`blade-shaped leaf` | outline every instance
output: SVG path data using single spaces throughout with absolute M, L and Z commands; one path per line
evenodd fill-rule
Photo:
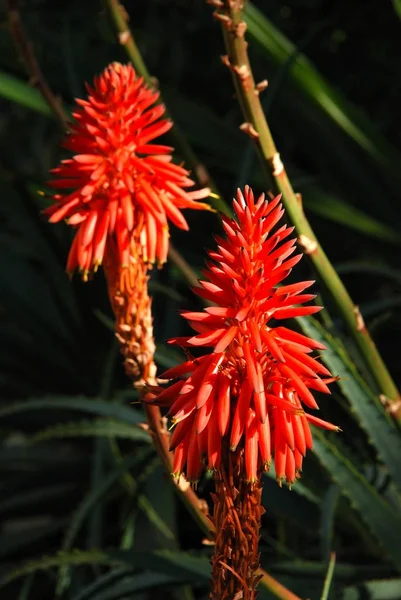
M 360 515 L 366 525 L 372 532 L 396 568 L 401 572 L 401 518 L 370 484 L 366 480 L 360 472 L 340 451 L 328 438 L 327 434 L 314 428 L 314 451 L 319 460 L 340 488 L 342 492 L 350 501 L 352 506 Z
M 344 590 L 343 600 L 360 600 L 364 599 L 375 600 L 399 600 L 401 593 L 401 578 L 393 579 L 381 580 L 367 581 L 357 586 L 346 587 Z
M 79 592 L 80 593 L 71 600 L 121 600 L 124 598 L 131 598 L 134 593 L 153 589 L 161 586 L 176 585 L 183 582 L 183 578 L 174 577 L 166 574 L 151 572 L 133 574 L 123 571 L 119 579 L 114 575 L 112 580 L 110 574 L 100 578 L 94 583 Z M 107 579 L 111 579 L 110 583 Z
M 89 398 L 84 396 L 58 397 L 49 396 L 41 399 L 34 398 L 19 402 L 13 403 L 0 409 L 0 418 L 31 411 L 38 411 L 46 409 L 58 410 L 58 409 L 91 413 L 96 415 L 114 418 L 129 424 L 136 425 L 143 421 L 143 416 L 140 411 L 124 405 L 95 398 Z
M 387 414 L 379 399 L 374 395 L 356 370 L 346 350 L 338 340 L 329 335 L 317 321 L 313 319 L 300 318 L 299 322 L 304 332 L 314 339 L 324 344 L 328 349 L 322 353 L 322 359 L 330 369 L 333 374 L 340 376 L 338 385 L 348 400 L 352 409 L 356 415 L 361 426 L 365 430 L 396 484 L 401 491 L 401 471 L 400 467 L 401 445 L 401 435 L 391 416 Z
M 31 87 L 26 83 L 4 72 L 0 72 L 0 96 L 1 96 L 44 115 L 50 117 L 54 116 L 53 112 L 38 90 Z
M 143 442 L 150 442 L 150 436 L 143 429 L 112 419 L 98 419 L 96 420 L 83 420 L 78 422 L 60 423 L 38 432 L 30 439 L 30 443 L 36 443 L 57 438 L 82 437 L 111 437 L 135 440 Z

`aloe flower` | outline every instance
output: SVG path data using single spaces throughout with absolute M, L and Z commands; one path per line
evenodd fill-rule
M 212 599 L 255 598 L 258 579 L 259 553 L 258 546 L 261 517 L 264 511 L 261 505 L 261 474 L 274 461 L 277 480 L 291 485 L 300 474 L 307 449 L 312 447 L 311 424 L 334 431 L 339 428 L 305 411 L 318 409 L 312 390 L 329 393 L 328 384 L 335 379 L 312 353 L 325 349 L 321 344 L 285 326 L 284 322 L 290 318 L 316 313 L 321 307 L 308 304 L 315 296 L 306 291 L 314 282 L 310 281 L 288 284 L 283 283 L 302 255 L 294 253 L 296 240 L 290 237 L 294 228 L 278 225 L 284 213 L 279 196 L 269 201 L 262 194 L 255 203 L 253 191 L 246 186 L 244 195 L 239 189 L 234 205 L 236 219 L 221 217 L 226 237 L 216 237 L 217 249 L 208 252 L 209 260 L 196 294 L 213 304 L 200 312 L 183 311 L 182 315 L 194 330 L 194 336 L 171 339 L 170 343 L 183 347 L 188 355 L 185 362 L 165 372 L 161 378 L 178 379 L 168 387 L 152 386 L 147 397 L 148 402 L 167 407 L 173 426 L 171 449 L 174 453 L 173 474 L 177 477 L 184 473 L 191 482 L 197 482 L 205 466 L 214 472 L 215 482 L 213 521 L 216 528 L 216 538 L 212 563 Z M 196 349 L 210 350 L 194 358 L 190 351 Z
M 321 344 L 283 325 L 287 319 L 316 313 L 322 308 L 308 303 L 316 297 L 306 291 L 315 282 L 307 281 L 285 285 L 284 281 L 303 255 L 296 252 L 296 239 L 289 237 L 294 229 L 285 225 L 277 227 L 284 212 L 278 196 L 269 202 L 263 195 L 255 202 L 252 190 L 247 187 L 244 195 L 239 190 L 234 205 L 237 220 L 222 216 L 225 238 L 216 237 L 217 250 L 208 252 L 210 258 L 196 294 L 214 304 L 200 312 L 183 311 L 182 315 L 195 331 L 195 335 L 169 341 L 184 348 L 211 348 L 211 352 L 196 358 L 189 356 L 184 363 L 165 372 L 161 378 L 181 378 L 168 388 L 154 388 L 149 396 L 150 400 L 169 407 L 169 414 L 174 425 L 170 448 L 174 451 L 174 472 L 177 476 L 183 471 L 192 482 L 197 480 L 205 463 L 208 469 L 216 470 L 222 467 L 223 446 L 227 442 L 232 452 L 243 446 L 245 453 L 245 477 L 248 482 L 258 481 L 260 469 L 269 469 L 273 456 L 277 480 L 293 483 L 302 469 L 302 462 L 307 449 L 312 447 L 311 424 L 328 429 L 337 430 L 334 426 L 305 411 L 318 409 L 312 390 L 330 394 L 327 384 L 333 381 L 331 374 L 312 353 L 325 348 Z
M 193 184 L 186 169 L 172 162 L 173 148 L 153 141 L 172 128 L 172 123 L 163 117 L 165 106 L 157 103 L 159 93 L 148 88 L 130 65 L 111 63 L 94 82 L 94 87 L 87 86 L 88 96 L 87 100 L 77 99 L 78 106 L 73 114 L 75 120 L 63 146 L 74 153 L 74 157 L 64 160 L 52 171 L 54 178 L 49 184 L 58 191 L 53 197 L 54 204 L 45 211 L 52 223 L 66 219 L 77 231 L 68 258 L 67 271 L 72 272 L 77 269 L 82 272 L 84 279 L 102 263 L 110 241 L 114 242 L 118 264 L 125 267 L 129 266 L 131 238 L 136 236 L 142 248 L 142 257 L 145 262 L 162 264 L 166 261 L 169 235 L 169 222 L 186 231 L 188 226 L 181 209 L 209 209 L 208 205 L 195 201 L 209 195 L 209 189 L 187 191 Z

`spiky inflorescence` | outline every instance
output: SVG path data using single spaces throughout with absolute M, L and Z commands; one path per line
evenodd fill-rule
M 334 430 L 338 428 L 304 411 L 303 405 L 311 409 L 318 408 L 311 389 L 330 394 L 327 384 L 333 381 L 331 374 L 311 353 L 324 348 L 320 343 L 274 322 L 303 315 L 310 315 L 320 310 L 317 306 L 301 306 L 316 297 L 304 291 L 314 283 L 309 281 L 279 286 L 301 258 L 301 253 L 291 257 L 296 249 L 295 239 L 287 239 L 294 229 L 285 225 L 276 227 L 284 213 L 278 196 L 269 202 L 262 194 L 256 203 L 252 192 L 247 186 L 244 196 L 239 190 L 233 206 L 238 220 L 222 217 L 226 238 L 217 237 L 217 251 L 209 251 L 210 260 L 204 273 L 206 278 L 195 291 L 201 297 L 216 304 L 200 312 L 183 311 L 182 315 L 196 332 L 193 337 L 175 338 L 169 342 L 187 348 L 212 347 L 213 351 L 198 358 L 189 357 L 186 362 L 167 371 L 161 377 L 168 378 L 184 377 L 166 389 L 156 387 L 148 394 L 148 400 L 169 407 L 169 414 L 175 426 L 171 439 L 171 448 L 174 452 L 174 475 L 184 472 L 192 482 L 198 479 L 205 461 L 208 468 L 214 470 L 222 468 L 222 453 L 227 439 L 232 452 L 243 448 L 245 459 L 244 477 L 250 483 L 259 481 L 261 468 L 268 469 L 273 455 L 277 480 L 292 484 L 301 470 L 306 450 L 312 447 L 310 424 Z
M 63 146 L 75 153 L 74 157 L 62 161 L 60 166 L 51 172 L 56 176 L 49 184 L 60 191 L 53 196 L 54 204 L 45 211 L 52 223 L 65 219 L 78 230 L 68 257 L 67 271 L 72 272 L 79 268 L 85 278 L 102 263 L 110 238 L 114 239 L 117 252 L 118 262 L 126 268 L 130 262 L 131 237 L 135 234 L 142 247 L 142 257 L 145 262 L 162 264 L 166 261 L 169 235 L 168 224 L 169 220 L 180 229 L 189 229 L 181 210 L 186 208 L 209 209 L 208 205 L 195 201 L 209 196 L 209 190 L 187 191 L 193 184 L 186 169 L 172 163 L 172 147 L 150 143 L 169 130 L 173 123 L 161 118 L 166 109 L 161 103 L 154 106 L 159 96 L 158 92 L 149 89 L 131 66 L 113 63 L 95 80 L 93 89 L 88 86 L 88 100 L 76 100 L 79 106 L 73 114 L 75 121 Z

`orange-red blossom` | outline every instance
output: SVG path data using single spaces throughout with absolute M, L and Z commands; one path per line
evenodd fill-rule
M 164 105 L 156 103 L 160 93 L 148 88 L 130 65 L 111 63 L 94 82 L 94 87 L 87 86 L 88 96 L 87 100 L 77 99 L 78 107 L 73 114 L 75 120 L 63 146 L 75 153 L 73 157 L 65 159 L 52 172 L 55 177 L 49 184 L 60 191 L 53 196 L 54 204 L 45 211 L 53 223 L 64 219 L 77 229 L 68 258 L 67 271 L 80 270 L 85 278 L 102 263 L 110 241 L 114 247 L 113 255 L 117 256 L 117 265 L 129 267 L 132 237 L 141 247 L 142 261 L 161 264 L 166 261 L 169 235 L 169 220 L 180 229 L 189 229 L 181 209 L 209 209 L 208 205 L 195 201 L 209 196 L 209 190 L 186 191 L 194 184 L 185 168 L 172 162 L 172 147 L 152 142 L 172 127 L 171 121 L 162 118 L 165 111 Z
M 195 290 L 200 297 L 215 304 L 199 312 L 182 311 L 182 315 L 195 331 L 195 335 L 169 341 L 185 348 L 212 348 L 212 352 L 196 358 L 189 356 L 186 362 L 165 372 L 161 378 L 180 378 L 168 388 L 154 387 L 148 395 L 148 401 L 169 407 L 168 413 L 174 425 L 170 446 L 174 453 L 174 475 L 184 472 L 191 481 L 197 481 L 205 463 L 208 469 L 220 469 L 224 439 L 233 451 L 242 445 L 245 453 L 245 477 L 250 482 L 257 481 L 262 468 L 268 469 L 273 456 L 277 480 L 292 483 L 301 471 L 303 458 L 312 444 L 311 424 L 333 430 L 339 428 L 304 411 L 304 407 L 314 410 L 318 409 L 312 390 L 330 394 L 327 384 L 334 380 L 330 373 L 312 353 L 323 350 L 323 345 L 281 324 L 286 319 L 316 313 L 321 307 L 306 304 L 316 297 L 305 291 L 315 282 L 309 281 L 281 285 L 303 255 L 294 253 L 296 240 L 289 237 L 294 228 L 278 224 L 284 212 L 279 196 L 269 201 L 262 194 L 255 203 L 253 191 L 247 186 L 244 194 L 239 190 L 234 205 L 236 220 L 222 216 L 225 238 L 217 237 L 217 250 L 208 252 L 210 259 L 203 273 L 205 278 Z

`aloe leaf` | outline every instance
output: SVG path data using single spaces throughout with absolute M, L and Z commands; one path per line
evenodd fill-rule
M 111 566 L 121 564 L 125 562 L 100 550 L 95 549 L 86 551 L 76 549 L 69 552 L 60 552 L 53 556 L 46 556 L 30 561 L 19 567 L 13 569 L 0 580 L 0 588 L 22 577 L 41 571 L 45 571 L 56 567 L 69 566 L 77 566 L 87 564 L 93 565 L 95 564 Z
M 98 579 L 95 583 L 80 591 L 78 595 L 73 597 L 72 600 L 120 600 L 123 598 L 130 598 L 137 592 L 142 592 L 163 586 L 173 586 L 182 583 L 182 578 L 175 577 L 160 573 L 151 572 L 132 575 L 132 571 L 127 573 L 123 570 L 119 580 L 115 575 L 109 584 L 107 579 L 111 574 L 105 576 Z
M 316 496 L 306 487 L 302 481 L 296 483 L 291 490 L 284 488 L 280 488 L 277 483 L 274 473 L 269 472 L 264 477 L 262 497 L 262 502 L 267 511 L 290 520 L 295 525 L 303 530 L 310 531 L 312 527 L 316 532 L 319 525 L 319 509 L 320 499 Z
M 357 371 L 347 352 L 338 339 L 334 339 L 315 319 L 300 318 L 298 321 L 306 334 L 325 345 L 328 349 L 322 353 L 322 359 L 334 375 L 340 376 L 338 383 L 341 390 L 348 400 L 351 408 L 356 415 L 361 426 L 368 435 L 371 442 L 375 447 L 379 456 L 386 466 L 396 485 L 401 491 L 401 471 L 400 467 L 401 445 L 401 435 L 393 419 L 385 410 L 378 397 L 374 395 Z
M 23 401 L 13 403 L 0 409 L 0 418 L 31 411 L 38 411 L 51 409 L 55 411 L 61 409 L 95 414 L 99 416 L 110 417 L 122 421 L 127 424 L 136 425 L 144 420 L 143 414 L 139 411 L 135 409 L 124 405 L 95 398 L 89 398 L 85 396 L 70 396 L 61 397 L 49 396 L 42 399 L 33 398 Z
M 388 225 L 369 215 L 365 212 L 340 199 L 334 195 L 322 190 L 315 186 L 304 186 L 303 190 L 306 210 L 332 221 L 353 229 L 362 233 L 378 239 L 400 245 L 401 240 L 398 232 L 393 229 Z
M 83 498 L 71 519 L 63 540 L 61 550 L 68 553 L 74 545 L 78 533 L 83 525 L 85 520 L 94 508 L 101 500 L 114 484 L 130 469 L 152 453 L 152 450 L 146 449 L 147 450 L 139 449 L 134 456 L 130 456 L 121 462 L 118 467 L 110 473 L 105 476 L 97 487 L 91 489 L 89 493 Z M 57 587 L 57 594 L 60 595 L 64 590 L 68 582 L 68 566 L 64 566 L 60 569 Z
M 0 72 L 0 96 L 49 117 L 54 117 L 53 112 L 38 90 L 29 86 L 28 84 L 4 72 Z
M 72 600 L 85 600 L 98 599 L 103 592 L 106 594 L 112 589 L 124 581 L 131 580 L 135 575 L 132 567 L 123 566 L 123 567 L 114 568 L 107 573 L 96 578 L 97 579 L 84 587 L 85 588 L 79 590 L 78 594 L 72 597 Z
M 23 492 L 21 493 L 10 495 L 5 499 L 0 502 L 0 514 L 11 511 L 20 510 L 27 507 L 38 506 L 42 502 L 46 502 L 50 501 L 57 502 L 76 489 L 76 485 L 73 483 L 58 483 L 51 485 L 43 486 L 30 490 L 25 488 Z
M 370 600 L 399 600 L 401 587 L 401 578 L 392 578 L 394 579 L 365 581 L 357 586 L 352 586 L 346 587 L 343 591 L 343 600 L 362 600 L 366 598 Z
M 143 429 L 112 419 L 99 419 L 95 420 L 83 420 L 78 422 L 60 423 L 38 432 L 29 439 L 29 443 L 36 443 L 57 438 L 82 437 L 110 437 L 127 439 L 150 443 L 150 436 Z
M 322 506 L 320 522 L 322 556 L 323 561 L 328 561 L 333 547 L 334 523 L 339 498 L 341 494 L 340 488 L 336 485 L 332 483 L 328 488 L 322 502 Z
M 392 2 L 394 9 L 396 12 L 399 18 L 401 19 L 401 0 L 392 0 Z
M 401 572 L 401 518 L 383 498 L 366 480 L 357 468 L 340 451 L 328 438 L 328 435 L 314 428 L 314 451 L 319 460 L 327 470 L 333 480 L 340 488 L 342 492 L 349 500 L 352 506 L 360 515 L 366 525 L 372 532 L 395 567 Z
M 31 591 L 34 579 L 34 574 L 29 575 L 31 576 L 26 577 L 26 578 L 21 587 L 17 600 L 29 600 L 29 597 L 33 597 L 31 595 Z
M 121 560 L 129 561 L 135 568 L 147 569 L 173 576 L 182 577 L 188 581 L 199 582 L 208 582 L 210 575 L 210 564 L 208 556 L 201 556 L 193 555 L 187 552 L 163 549 L 159 550 L 144 552 L 113 552 L 112 555 Z
M 175 536 L 173 532 L 164 521 L 161 517 L 148 498 L 144 494 L 140 494 L 138 498 L 138 505 L 139 507 L 147 517 L 152 524 L 163 534 L 163 536 L 169 540 L 174 540 Z
M 349 261 L 334 265 L 338 274 L 346 275 L 353 274 L 370 275 L 384 277 L 395 280 L 396 282 L 401 283 L 401 270 L 395 269 L 383 264 L 374 264 L 361 261 Z
M 344 563 L 336 562 L 336 580 L 347 583 L 366 579 L 370 577 L 379 578 L 390 577 L 393 572 L 393 568 L 388 565 L 372 564 L 358 564 Z M 286 574 L 292 577 L 307 576 L 312 579 L 317 579 L 321 580 L 327 573 L 327 565 L 321 561 L 301 560 L 292 560 L 290 561 L 283 561 L 272 563 L 271 570 L 279 574 Z
M 9 560 L 11 555 L 15 552 L 24 549 L 35 542 L 45 539 L 61 530 L 65 525 L 65 519 L 53 519 L 52 521 L 44 524 L 32 524 L 27 530 L 23 530 L 16 532 L 3 532 L 0 536 L 0 558 L 3 557 Z

